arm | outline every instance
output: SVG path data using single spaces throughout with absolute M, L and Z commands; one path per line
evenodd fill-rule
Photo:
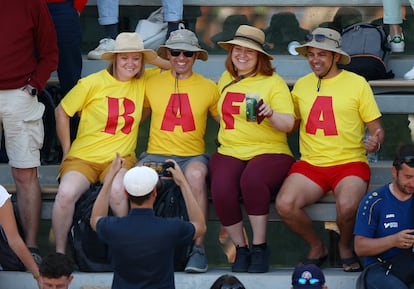
M 155 59 L 148 63 L 155 65 L 163 70 L 167 70 L 171 69 L 171 65 L 169 61 L 158 56 Z
M 399 232 L 395 234 L 384 237 L 378 238 L 371 238 L 358 235 L 355 236 L 354 245 L 357 255 L 362 256 L 375 256 L 381 254 L 386 251 L 394 247 L 402 249 L 407 249 L 408 246 L 413 246 L 414 242 L 414 237 L 412 234 L 414 233 L 414 229 L 407 229 Z
M 35 261 L 21 237 L 18 231 L 12 204 L 9 198 L 0 209 L 0 225 L 2 226 L 8 241 L 9 245 L 25 266 L 33 275 L 37 279 L 39 275 L 39 270 L 37 265 Z
M 267 103 L 263 102 L 259 109 L 260 109 L 259 115 L 262 115 L 268 118 L 274 128 L 282 132 L 286 132 L 287 133 L 292 131 L 294 127 L 295 123 L 295 119 L 293 115 L 284 113 L 279 113 L 273 110 Z
M 377 119 L 367 123 L 366 124 L 367 127 L 370 135 L 368 137 L 365 141 L 364 144 L 365 149 L 369 152 L 375 152 L 379 150 L 384 141 L 384 131 L 381 124 L 380 118 Z
M 56 124 L 57 135 L 61 144 L 63 154 L 62 159 L 66 159 L 65 158 L 69 151 L 71 145 L 70 134 L 70 118 L 66 113 L 60 103 L 56 108 L 55 110 L 55 114 Z
M 120 157 L 119 153 L 116 153 L 116 157 L 112 162 L 111 166 L 107 174 L 106 174 L 102 188 L 94 204 L 92 211 L 90 220 L 90 224 L 93 230 L 96 231 L 96 224 L 100 218 L 108 215 L 109 201 L 110 190 L 112 185 L 113 180 L 118 172 L 122 167 L 124 163 L 124 159 Z
M 181 190 L 185 201 L 187 210 L 189 217 L 189 221 L 194 225 L 195 229 L 195 234 L 193 240 L 205 234 L 206 228 L 204 217 L 203 213 L 192 192 L 190 186 L 178 164 L 172 159 L 169 159 L 165 162 L 174 162 L 174 168 L 170 168 L 166 169 L 172 173 L 174 180 Z

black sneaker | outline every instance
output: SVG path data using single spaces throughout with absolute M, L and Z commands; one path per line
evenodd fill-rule
M 232 272 L 247 272 L 250 262 L 250 252 L 248 248 L 249 247 L 237 247 L 236 250 L 236 254 L 235 261 L 232 265 Z
M 42 258 L 40 254 L 40 252 L 38 248 L 29 247 L 29 250 L 34 259 L 36 264 L 39 265 L 42 263 Z
M 263 248 L 257 247 L 253 247 L 251 251 L 250 258 L 250 264 L 248 268 L 247 272 L 252 273 L 264 273 L 269 271 L 269 259 L 270 251 L 267 247 Z

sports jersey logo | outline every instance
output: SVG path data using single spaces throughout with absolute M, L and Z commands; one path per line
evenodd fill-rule
M 135 110 L 135 103 L 127 98 L 119 99 L 117 98 L 107 97 L 108 105 L 108 113 L 107 122 L 105 127 L 103 131 L 109 134 L 115 134 L 118 126 L 120 117 L 124 119 L 124 126 L 119 130 L 125 134 L 129 134 L 131 132 L 134 121 L 134 117 L 132 115 Z M 122 105 L 124 111 L 122 115 L 120 115 L 120 105 Z
M 328 96 L 318 96 L 315 100 L 310 111 L 306 125 L 306 132 L 310 134 L 316 134 L 317 129 L 321 129 L 324 133 L 325 136 L 333 136 L 338 135 L 333 107 L 332 101 L 332 97 Z
M 398 228 L 398 222 L 391 222 L 387 223 L 384 223 L 384 227 L 385 229 Z
M 234 103 L 243 103 L 245 99 L 245 94 L 243 93 L 230 92 L 226 93 L 226 94 L 222 104 L 222 118 L 225 125 L 224 129 L 234 129 L 234 119 L 233 115 L 236 115 L 240 114 L 240 104 L 234 105 Z
M 196 127 L 195 125 L 194 118 L 189 99 L 188 94 L 184 93 L 173 93 L 170 98 L 165 111 L 161 126 L 161 130 L 168 131 L 174 131 L 175 127 L 177 126 L 181 127 L 183 132 L 194 131 Z

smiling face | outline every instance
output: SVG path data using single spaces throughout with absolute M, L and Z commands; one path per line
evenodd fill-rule
M 117 53 L 115 57 L 114 63 L 115 67 L 114 72 L 114 77 L 120 81 L 127 81 L 136 76 L 141 69 L 143 65 L 143 54 L 140 52 L 134 52 L 130 53 Z
M 240 46 L 235 44 L 232 48 L 231 53 L 231 58 L 232 62 L 236 69 L 239 76 L 244 75 L 254 70 L 256 67 L 258 60 L 258 51 Z
M 167 50 L 167 55 L 171 65 L 171 69 L 174 74 L 175 75 L 179 74 L 179 79 L 184 79 L 189 78 L 192 74 L 192 68 L 195 61 L 198 55 L 198 52 L 194 52 L 192 56 L 186 56 L 184 52 L 185 51 L 177 50 L 172 51 L 174 55 L 173 56 L 170 49 Z
M 307 50 L 307 58 L 309 65 L 312 70 L 318 77 L 329 78 L 336 76 L 340 71 L 337 66 L 337 64 L 341 56 L 339 53 L 334 53 L 331 51 L 321 49 L 309 46 Z

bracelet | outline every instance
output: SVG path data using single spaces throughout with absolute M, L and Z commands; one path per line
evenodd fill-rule
M 273 110 L 272 110 L 270 115 L 266 116 L 268 118 L 272 117 L 272 116 L 274 112 Z
M 38 280 L 40 276 L 40 274 L 38 273 L 33 273 L 33 278 L 36 280 Z

